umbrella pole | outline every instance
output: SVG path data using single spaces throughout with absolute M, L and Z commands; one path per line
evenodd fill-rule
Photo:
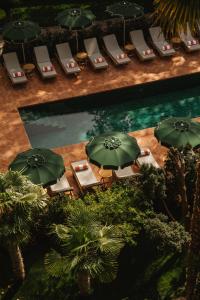
M 25 60 L 25 54 L 24 43 L 22 43 L 22 47 L 23 57 L 24 64 L 25 62 L 26 58 Z
M 123 44 L 125 47 L 125 37 L 126 31 L 125 24 L 126 26 L 125 22 L 125 18 L 123 18 Z
M 77 54 L 79 49 L 77 48 L 79 48 L 78 41 L 78 31 L 76 31 L 76 48 Z

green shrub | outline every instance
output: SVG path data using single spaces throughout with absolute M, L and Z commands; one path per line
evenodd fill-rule
M 0 21 L 4 20 L 6 18 L 6 14 L 5 10 L 4 10 L 0 8 Z

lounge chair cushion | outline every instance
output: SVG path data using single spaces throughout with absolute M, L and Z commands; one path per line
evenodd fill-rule
M 42 69 L 43 72 L 50 72 L 54 70 L 54 69 L 53 65 L 49 65 L 47 66 L 43 66 Z
M 104 57 L 100 57 L 102 56 L 95 58 L 94 61 L 96 63 L 101 63 L 105 61 Z
M 24 72 L 20 71 L 15 71 L 17 72 L 13 72 L 12 75 L 14 78 L 21 77 L 25 76 L 24 75 Z
M 83 171 L 88 169 L 88 165 L 86 164 L 80 164 L 75 167 L 75 171 L 78 172 Z
M 143 51 L 143 55 L 146 55 L 144 56 L 148 55 L 147 56 L 149 55 L 153 53 L 153 50 L 152 49 L 148 49 Z

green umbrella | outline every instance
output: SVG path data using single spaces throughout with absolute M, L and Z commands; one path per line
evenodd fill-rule
M 37 38 L 38 38 L 41 32 L 39 25 L 33 22 L 29 21 L 23 21 L 17 20 L 19 21 L 14 21 L 7 24 L 5 26 L 3 30 L 3 38 L 4 40 L 9 42 L 22 44 L 23 56 L 25 62 L 25 58 L 24 45 L 26 43 L 32 41 Z
M 35 149 L 30 149 L 17 155 L 9 167 L 11 170 L 18 171 L 22 172 L 22 174 L 28 176 L 31 181 L 36 184 L 40 184 L 44 187 L 56 183 L 57 179 L 61 177 L 64 174 L 65 170 L 63 159 L 61 156 L 48 149 L 42 148 L 33 148 Z
M 98 136 L 92 139 L 86 146 L 86 152 L 88 156 L 90 161 L 96 165 L 105 169 L 117 169 L 120 167 L 122 168 L 132 164 L 139 155 L 140 153 L 140 149 L 137 143 L 136 139 L 124 133 L 118 132 L 113 132 L 111 133 L 106 133 Z
M 196 122 L 194 122 L 188 117 L 170 117 L 160 122 L 156 128 L 155 127 L 154 133 L 155 137 L 160 141 L 162 145 L 175 147 L 176 148 L 182 148 L 187 146 L 188 145 L 195 147 L 200 144 L 200 123 Z
M 76 34 L 77 51 L 78 53 L 78 30 L 83 29 L 91 25 L 93 20 L 95 19 L 95 15 L 93 14 L 91 10 L 78 8 L 69 8 L 71 9 L 66 9 L 66 10 L 58 14 L 56 18 L 56 22 L 60 24 L 61 26 L 66 28 L 70 30 L 75 30 Z
M 107 6 L 106 11 L 107 12 L 112 16 L 118 16 L 122 18 L 123 20 L 123 41 L 125 46 L 125 20 L 126 18 L 130 18 L 137 19 L 143 16 L 144 16 L 144 8 L 141 6 L 133 2 L 128 2 L 130 1 L 123 0 Z

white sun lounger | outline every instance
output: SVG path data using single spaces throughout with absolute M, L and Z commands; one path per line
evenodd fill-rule
M 150 49 L 146 42 L 144 38 L 143 31 L 141 30 L 135 30 L 130 32 L 130 39 L 135 48 L 135 50 L 139 58 L 143 61 L 151 60 L 152 59 L 156 57 L 156 56 L 152 49 Z
M 198 40 L 194 38 L 192 34 L 188 25 L 187 24 L 187 28 L 186 32 L 182 31 L 181 33 L 180 31 L 180 38 L 184 45 L 186 50 L 189 52 L 191 52 L 195 51 L 200 50 L 200 45 Z
M 117 179 L 123 179 L 131 177 L 137 175 L 139 175 L 139 173 L 135 172 L 134 171 L 132 167 L 130 166 L 124 168 L 123 169 L 119 168 L 120 169 L 116 170 L 113 171 L 115 176 L 116 176 Z
M 95 186 L 100 184 L 100 182 L 96 177 L 88 161 L 86 160 L 82 160 L 80 161 L 72 162 L 71 164 L 71 168 L 74 176 L 76 180 L 81 191 L 82 193 L 83 191 L 83 190 L 90 187 Z M 78 171 L 78 172 L 74 169 L 80 165 L 87 165 L 88 168 L 86 170 Z
M 16 52 L 9 52 L 11 53 L 7 53 L 3 54 L 3 58 L 5 67 L 8 73 L 9 77 L 14 85 L 16 84 L 20 84 L 25 83 L 28 81 L 26 76 L 19 63 L 19 61 Z M 15 77 L 16 72 L 17 74 L 19 71 L 22 75 L 23 76 Z
M 47 46 L 36 46 L 38 47 L 34 47 L 34 51 L 36 60 L 37 67 L 43 79 L 47 79 L 56 77 L 57 74 L 50 59 L 48 51 Z M 49 67 L 53 69 L 52 70 L 44 72 L 44 68 L 49 68 Z
M 96 38 L 87 38 L 89 39 L 85 39 L 84 42 L 85 48 L 88 55 L 89 60 L 92 66 L 96 69 L 103 69 L 108 67 L 108 64 L 105 59 L 102 55 L 99 49 L 98 43 Z
M 56 184 L 52 185 L 49 187 L 51 192 L 54 193 L 69 192 L 71 193 L 73 189 L 73 187 L 71 187 L 65 175 L 65 174 L 59 179 L 58 179 Z
M 69 44 L 70 43 L 62 43 L 56 45 L 56 49 L 59 62 L 61 66 L 66 74 L 76 74 L 80 72 L 81 70 L 77 63 L 74 59 L 72 55 L 71 50 Z
M 160 56 L 164 57 L 171 56 L 175 54 L 175 51 L 170 43 L 167 42 L 165 38 L 161 28 L 160 26 L 155 26 L 157 27 L 151 27 L 150 26 L 149 31 L 152 41 L 153 45 L 160 55 Z
M 130 62 L 131 61 L 130 59 L 124 51 L 120 48 L 115 35 L 114 34 L 110 34 L 103 37 L 103 39 L 106 51 L 112 60 L 117 66 L 126 64 Z
M 149 154 L 144 156 L 140 156 L 138 157 L 136 162 L 138 163 L 139 167 L 144 164 L 147 164 L 152 165 L 156 168 L 160 168 L 159 164 L 157 162 L 151 152 L 150 149 L 141 149 L 141 151 L 148 151 L 149 153 Z

